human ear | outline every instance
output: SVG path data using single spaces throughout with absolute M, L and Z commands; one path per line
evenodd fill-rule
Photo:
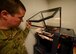
M 3 19 L 7 19 L 8 18 L 8 14 L 9 14 L 6 10 L 2 10 L 0 14 Z

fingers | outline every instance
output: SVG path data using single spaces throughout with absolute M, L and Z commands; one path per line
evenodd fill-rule
M 30 23 L 27 19 L 26 24 L 27 29 L 28 28 L 31 28 L 31 21 Z

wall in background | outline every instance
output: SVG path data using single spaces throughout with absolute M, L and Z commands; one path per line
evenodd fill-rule
M 76 24 L 75 26 L 76 20 L 76 10 L 75 12 L 76 8 L 76 0 L 47 0 L 48 4 L 49 4 L 49 8 L 62 7 L 62 27 L 69 28 L 75 29 L 74 30 L 76 34 Z

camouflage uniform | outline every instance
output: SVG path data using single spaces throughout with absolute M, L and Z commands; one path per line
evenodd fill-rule
M 27 54 L 27 52 L 24 45 L 23 45 L 25 38 L 26 38 L 29 31 L 30 30 L 26 28 L 24 31 L 23 31 L 18 28 L 13 28 L 15 29 L 2 30 L 0 30 L 0 54 Z

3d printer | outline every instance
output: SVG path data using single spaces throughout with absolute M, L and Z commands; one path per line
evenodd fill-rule
M 74 31 L 73 29 L 63 28 L 61 26 L 61 7 L 57 7 L 57 8 L 50 9 L 41 11 L 29 18 L 27 21 L 29 21 L 32 27 L 40 28 L 44 28 L 44 32 L 45 31 L 42 35 L 38 33 L 35 34 L 35 38 L 38 40 L 36 40 L 37 42 L 34 47 L 34 54 L 72 54 L 73 53 L 72 50 L 73 47 L 71 46 L 73 46 L 72 37 L 75 36 Z M 45 32 L 50 33 L 55 35 L 52 37 L 51 36 L 52 41 L 46 40 L 49 38 L 45 39 L 42 39 L 41 36 L 43 36 L 43 35 L 48 37 L 49 36 L 44 33 L 47 33 Z M 58 31 L 57 33 L 53 32 L 56 28 Z

